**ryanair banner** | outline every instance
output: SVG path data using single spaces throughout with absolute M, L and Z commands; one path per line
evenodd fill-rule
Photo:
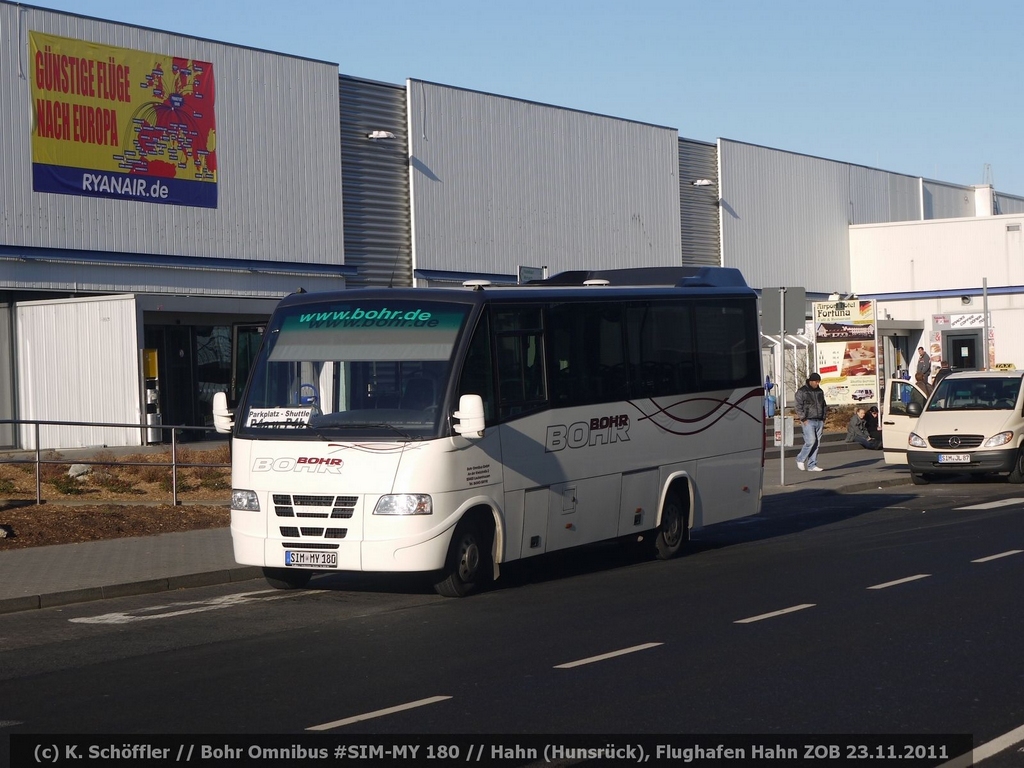
M 30 32 L 31 91 L 34 113 L 32 143 L 34 191 L 212 208 L 217 208 L 215 85 L 213 67 L 210 63 Z

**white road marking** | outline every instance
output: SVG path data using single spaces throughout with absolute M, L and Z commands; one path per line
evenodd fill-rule
M 991 509 L 1018 504 L 1024 504 L 1024 498 L 1011 498 L 969 506 L 954 508 L 958 511 L 969 510 L 980 510 Z
M 323 731 L 395 713 L 408 710 L 451 699 L 451 696 L 436 696 L 415 701 L 355 716 L 348 718 L 306 728 L 307 731 Z
M 746 624 L 780 616 L 813 607 L 815 607 L 815 604 L 802 604 L 788 608 L 735 621 L 734 623 L 741 624 Z
M 234 607 L 260 601 L 268 601 L 300 596 L 304 594 L 315 594 L 308 591 L 298 591 L 282 594 L 277 590 L 262 590 L 254 592 L 227 595 L 203 601 L 190 601 L 140 608 L 130 612 L 117 612 L 88 617 L 80 617 L 68 619 L 72 623 L 95 624 L 125 624 L 134 622 L 168 618 Z
M 986 557 L 970 561 L 973 563 L 983 563 L 1006 557 L 1024 552 L 1024 550 L 1014 549 Z
M 12 727 L 25 724 L 22 721 L 0 720 L 0 728 Z
M 607 653 L 579 660 L 558 665 L 553 668 L 557 669 L 567 669 L 601 661 L 628 654 L 660 646 L 664 644 L 660 642 L 653 642 L 639 645 Z
M 995 755 L 1024 740 L 1024 726 L 1021 726 L 983 745 L 976 747 L 971 751 L 939 766 L 939 768 L 967 768 Z
M 930 577 L 932 574 L 920 574 L 868 587 L 869 590 L 878 590 Z

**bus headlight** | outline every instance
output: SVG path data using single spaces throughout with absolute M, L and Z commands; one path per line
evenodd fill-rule
M 232 489 L 231 502 L 231 509 L 243 511 L 251 511 L 260 512 L 260 505 L 256 493 L 250 490 L 246 490 Z
M 928 448 L 926 441 L 921 437 L 915 433 L 911 432 L 908 439 L 909 446 L 919 448 Z
M 1013 431 L 1005 431 L 997 434 L 987 439 L 983 446 L 987 448 L 1001 446 L 1010 442 L 1013 438 Z
M 377 515 L 432 515 L 432 501 L 430 496 L 425 494 L 398 494 L 381 496 L 372 514 Z

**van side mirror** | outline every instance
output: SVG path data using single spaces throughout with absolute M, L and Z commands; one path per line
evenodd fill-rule
M 485 429 L 485 421 L 483 400 L 480 395 L 469 394 L 460 396 L 459 407 L 453 414 L 453 418 L 457 420 L 453 425 L 454 431 L 468 439 L 483 437 Z
M 226 393 L 221 391 L 214 393 L 212 406 L 213 418 L 215 428 L 218 433 L 231 433 L 233 426 L 233 416 L 231 412 L 228 408 L 228 403 Z
M 912 402 L 907 405 L 907 413 L 911 416 L 918 417 L 922 414 L 922 409 L 921 405 L 915 402 Z

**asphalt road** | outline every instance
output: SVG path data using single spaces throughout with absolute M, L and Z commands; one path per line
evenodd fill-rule
M 337 575 L 315 579 L 311 591 L 276 592 L 257 581 L 0 616 L 0 733 L 300 733 L 316 726 L 330 733 L 388 734 L 579 733 L 970 733 L 980 745 L 1024 725 L 1024 593 L 1024 491 L 1012 485 L 963 483 L 845 495 L 798 492 L 768 499 L 762 517 L 705 529 L 685 556 L 672 562 L 648 562 L 614 544 L 507 567 L 495 589 L 464 600 L 443 599 L 417 578 Z M 994 766 L 1021 764 L 1013 749 L 984 764 Z M 414 702 L 417 706 L 366 719 L 360 717 Z M 998 507 L 962 509 L 1012 499 Z

